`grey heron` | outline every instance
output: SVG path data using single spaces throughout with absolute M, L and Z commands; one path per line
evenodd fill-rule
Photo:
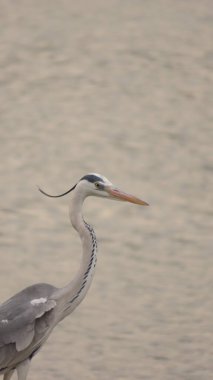
M 51 195 L 39 189 L 44 194 L 51 197 L 60 197 L 73 191 L 73 195 L 70 203 L 69 212 L 71 224 L 78 233 L 82 243 L 82 257 L 79 269 L 77 273 L 71 281 L 64 288 L 57 288 L 52 285 L 44 283 L 36 284 L 28 287 L 16 294 L 8 300 L 0 305 L 0 374 L 4 375 L 4 380 L 9 380 L 16 369 L 19 380 L 26 380 L 30 363 L 31 360 L 45 342 L 56 325 L 76 308 L 85 296 L 91 284 L 95 269 L 96 263 L 97 245 L 96 236 L 93 227 L 84 220 L 82 213 L 82 206 L 86 197 L 90 196 L 94 196 L 130 202 L 140 205 L 147 205 L 147 203 L 132 195 L 125 193 L 117 188 L 104 177 L 95 173 L 84 175 L 71 189 L 60 195 Z

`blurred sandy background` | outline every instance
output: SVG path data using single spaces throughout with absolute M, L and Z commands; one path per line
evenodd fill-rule
M 36 282 L 49 282 L 62 287 L 77 270 L 80 258 L 80 246 L 78 238 L 69 225 L 67 206 L 69 199 L 51 200 L 43 197 L 36 189 L 37 184 L 53 194 L 65 191 L 87 172 L 100 172 L 121 188 L 140 196 L 151 204 L 149 208 L 94 199 L 90 199 L 85 206 L 85 218 L 94 225 L 99 241 L 99 257 L 96 275 L 91 289 L 81 306 L 56 329 L 40 354 L 33 361 L 29 379 L 134 380 L 210 380 L 213 370 L 213 325 L 212 184 L 213 109 L 212 105 L 213 29 L 213 12 L 212 1 L 155 0 L 92 0 L 88 1 L 0 0 L 0 164 L 1 184 L 0 229 L 1 260 L 0 271 L 0 300 L 4 300 L 23 287 Z

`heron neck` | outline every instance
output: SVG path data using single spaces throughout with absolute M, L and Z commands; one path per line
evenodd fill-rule
M 64 307 L 62 319 L 68 314 L 82 301 L 86 294 L 89 288 L 92 281 L 95 269 L 96 262 L 97 244 L 95 233 L 92 227 L 84 221 L 82 214 L 82 207 L 84 199 L 79 194 L 75 194 L 70 205 L 70 218 L 72 226 L 75 228 L 79 235 L 82 243 L 82 256 L 80 265 L 79 269 L 77 273 L 70 283 L 63 289 L 63 296 L 62 296 Z

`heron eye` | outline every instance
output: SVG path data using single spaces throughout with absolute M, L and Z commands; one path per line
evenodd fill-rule
M 100 190 L 101 186 L 99 182 L 95 182 L 95 186 L 98 190 L 99 188 Z

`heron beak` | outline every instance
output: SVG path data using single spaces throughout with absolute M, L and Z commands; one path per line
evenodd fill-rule
M 110 187 L 109 187 L 105 189 L 110 195 L 112 198 L 136 204 L 146 206 L 150 205 L 149 204 L 137 197 L 133 195 L 129 194 L 126 193 L 116 188 Z

